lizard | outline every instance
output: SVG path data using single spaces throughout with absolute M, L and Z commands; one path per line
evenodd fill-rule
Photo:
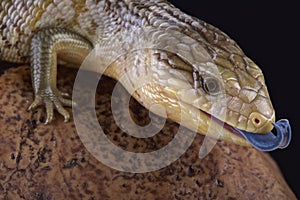
M 174 53 L 161 49 L 143 49 L 138 53 L 145 60 L 134 65 L 126 65 L 126 60 L 116 62 L 108 67 L 103 74 L 119 81 L 126 71 L 133 68 L 143 71 L 149 70 L 153 72 L 151 76 L 155 82 L 134 93 L 133 97 L 144 106 L 149 109 L 153 103 L 162 103 L 167 109 L 167 118 L 203 134 L 207 133 L 212 121 L 216 127 L 223 127 L 221 134 L 217 133 L 211 137 L 219 137 L 223 140 L 247 146 L 251 145 L 260 150 L 267 151 L 286 147 L 291 139 L 291 129 L 288 120 L 280 120 L 275 123 L 275 113 L 261 69 L 247 56 L 234 40 L 217 28 L 201 20 L 184 13 L 166 0 L 62 0 L 3 0 L 0 4 L 0 60 L 17 63 L 30 63 L 34 99 L 28 110 L 34 110 L 41 104 L 46 107 L 46 125 L 53 120 L 55 109 L 63 116 L 66 122 L 70 119 L 70 113 L 63 107 L 75 105 L 68 94 L 60 92 L 57 87 L 57 65 L 79 66 L 96 47 L 101 47 L 111 43 L 117 39 L 124 43 L 129 42 L 115 37 L 120 33 L 149 28 L 155 32 L 158 41 L 169 30 L 185 35 L 174 43 L 174 47 L 186 50 L 183 56 L 179 51 Z M 226 110 L 223 118 L 212 112 L 212 105 L 210 100 L 215 98 L 222 99 L 225 103 L 220 106 L 220 110 Z M 131 74 L 131 84 L 138 84 L 133 74 Z M 188 111 L 180 116 L 178 106 Z M 157 65 L 146 65 L 149 60 Z M 197 67 L 193 63 L 194 59 L 199 61 Z M 178 74 L 184 77 L 188 81 L 182 81 Z M 198 60 L 202 53 L 205 61 Z M 218 75 L 214 74 L 213 69 L 217 69 Z M 275 127 L 277 134 L 271 132 Z M 126 89 L 130 86 L 123 82 Z M 161 82 L 168 83 L 162 87 Z M 164 39 L 169 43 L 168 37 Z

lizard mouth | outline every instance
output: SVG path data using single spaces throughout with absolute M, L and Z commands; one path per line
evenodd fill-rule
M 289 144 L 291 140 L 292 134 L 291 127 L 288 120 L 286 119 L 282 119 L 276 122 L 273 122 L 274 129 L 270 132 L 261 134 L 257 133 L 248 132 L 244 130 L 239 129 L 232 126 L 227 123 L 222 121 L 211 115 L 203 111 L 200 111 L 203 113 L 207 115 L 215 122 L 221 126 L 232 134 L 240 138 L 242 138 L 246 140 L 255 148 L 261 151 L 272 151 L 278 148 L 282 149 L 287 147 Z
M 219 119 L 208 113 L 200 109 L 199 110 L 200 112 L 204 114 L 213 121 L 220 126 L 223 126 L 223 128 L 230 132 L 232 134 L 240 138 L 245 139 L 238 129 Z

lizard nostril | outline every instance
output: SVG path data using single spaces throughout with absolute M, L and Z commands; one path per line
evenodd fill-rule
M 256 129 L 261 127 L 267 120 L 268 119 L 266 119 L 260 114 L 256 112 L 254 112 L 250 115 L 249 119 L 250 117 L 250 121 L 249 121 Z
M 259 118 L 254 118 L 254 121 L 253 119 L 254 124 L 259 125 L 260 123 L 261 122 Z
M 250 115 L 249 120 L 249 122 L 247 128 L 248 128 L 250 132 L 261 133 L 265 133 L 270 132 L 273 128 L 272 121 L 274 120 L 267 118 L 261 114 L 256 112 L 254 112 Z
M 250 115 L 249 120 L 250 118 L 249 123 L 248 125 L 250 129 L 251 126 L 254 130 L 258 131 L 262 131 L 260 129 L 264 127 L 265 125 L 269 120 L 260 114 L 261 113 L 254 112 Z

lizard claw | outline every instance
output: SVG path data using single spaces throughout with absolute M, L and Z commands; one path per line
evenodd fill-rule
M 69 93 L 61 92 L 60 91 L 60 95 L 65 98 L 70 98 L 70 97 Z

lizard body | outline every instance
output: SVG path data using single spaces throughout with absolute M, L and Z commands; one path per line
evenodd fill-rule
M 146 62 L 133 66 L 140 71 L 152 71 L 156 78 L 156 83 L 137 92 L 132 95 L 148 109 L 153 103 L 162 103 L 167 107 L 168 113 L 167 117 L 181 124 L 177 106 L 182 103 L 190 111 L 184 116 L 187 120 L 184 125 L 188 127 L 196 127 L 199 132 L 205 134 L 210 124 L 208 120 L 212 117 L 218 122 L 224 122 L 227 128 L 223 130 L 222 139 L 244 145 L 250 144 L 239 136 L 235 128 L 253 133 L 267 133 L 272 130 L 275 119 L 275 114 L 261 70 L 252 60 L 247 57 L 237 44 L 227 35 L 213 26 L 184 13 L 165 0 L 77 0 L 73 1 L 69 0 L 60 1 L 56 0 L 5 0 L 0 3 L 0 60 L 19 63 L 31 63 L 32 69 L 32 79 L 35 98 L 30 108 L 34 109 L 41 103 L 45 104 L 47 112 L 47 124 L 53 119 L 53 109 L 55 108 L 68 120 L 70 116 L 63 106 L 72 106 L 72 101 L 67 99 L 65 94 L 61 93 L 56 87 L 57 63 L 74 66 L 79 66 L 90 52 L 96 47 L 112 43 L 116 40 L 116 36 L 123 31 L 133 32 L 138 29 L 149 28 L 155 30 L 158 38 L 164 35 L 164 30 L 171 30 L 184 35 L 191 39 L 199 48 L 194 47 L 190 40 L 179 38 L 175 47 L 179 49 L 186 49 L 185 54 L 189 59 L 182 57 L 180 53 L 176 54 L 159 49 L 148 49 L 140 52 Z M 217 69 L 223 86 L 225 105 L 221 105 L 221 109 L 226 109 L 224 120 L 214 115 L 210 110 L 212 106 L 209 99 L 218 95 L 221 89 L 218 80 L 211 74 L 210 69 L 212 65 Z M 104 74 L 118 80 L 130 66 L 125 66 L 125 61 L 120 60 L 109 67 Z M 199 59 L 198 53 L 204 53 L 210 62 L 205 62 L 200 68 L 195 68 L 190 61 Z M 189 83 L 184 83 L 175 75 L 180 70 Z M 160 69 L 156 66 L 148 67 L 146 60 L 155 61 L 162 68 Z M 158 86 L 163 79 L 170 84 L 165 87 Z M 191 85 L 197 93 L 182 89 Z M 172 94 L 183 94 L 179 98 L 174 100 Z M 192 113 L 197 110 L 201 112 L 201 116 Z M 193 122 L 193 118 L 200 120 L 200 124 Z M 135 85 L 134 74 L 130 75 Z M 129 86 L 123 83 L 128 88 Z

